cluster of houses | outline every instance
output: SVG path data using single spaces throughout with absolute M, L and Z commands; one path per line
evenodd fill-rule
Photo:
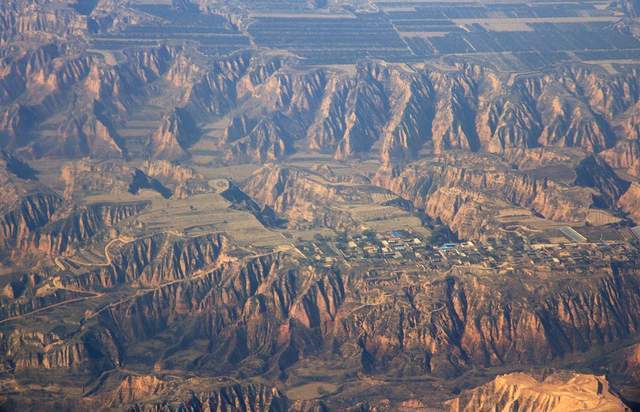
M 418 256 L 425 247 L 425 243 L 423 239 L 417 235 L 405 230 L 396 230 L 385 234 L 376 234 L 369 232 L 362 234 L 355 234 L 348 239 L 340 238 L 335 242 L 337 248 L 343 257 L 348 260 L 361 259 L 412 259 Z
M 640 249 L 629 242 L 617 241 L 585 242 L 557 243 L 542 243 L 508 242 L 501 240 L 490 239 L 482 242 L 469 242 L 433 244 L 419 234 L 406 230 L 396 230 L 386 233 L 376 233 L 371 231 L 350 235 L 343 234 L 331 239 L 321 238 L 298 246 L 309 259 L 326 266 L 332 266 L 338 259 L 353 264 L 364 262 L 371 265 L 416 265 L 424 269 L 445 270 L 455 266 L 470 267 L 481 269 L 494 269 L 501 272 L 520 271 L 565 271 L 575 273 L 593 271 L 594 267 L 607 266 L 614 262 L 640 265 Z

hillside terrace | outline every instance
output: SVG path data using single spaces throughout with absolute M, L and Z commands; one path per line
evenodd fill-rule
M 419 63 L 447 56 L 465 55 L 485 59 L 502 68 L 517 71 L 539 70 L 559 62 L 576 61 L 589 62 L 626 63 L 640 59 L 640 41 L 614 26 L 622 17 L 603 2 L 589 2 L 554 4 L 539 4 L 535 2 L 496 3 L 388 2 L 374 2 L 376 12 L 347 8 L 332 8 L 317 12 L 304 9 L 304 2 L 287 3 L 282 1 L 260 2 L 258 7 L 256 2 L 238 1 L 238 10 L 245 10 L 230 20 L 221 14 L 203 14 L 196 10 L 173 10 L 169 4 L 137 0 L 131 3 L 133 8 L 163 20 L 163 24 L 131 25 L 117 32 L 95 34 L 90 41 L 92 48 L 98 51 L 117 52 L 127 48 L 165 43 L 180 44 L 186 42 L 194 43 L 204 55 L 220 56 L 244 49 L 268 49 L 285 50 L 300 57 L 303 63 L 309 65 L 351 65 L 365 59 L 378 59 L 393 63 Z

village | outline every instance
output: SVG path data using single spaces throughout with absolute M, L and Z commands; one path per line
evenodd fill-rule
M 611 267 L 612 265 L 633 266 L 640 264 L 640 228 L 628 230 L 628 236 L 619 240 L 590 240 L 575 231 L 562 231 L 567 233 L 566 241 L 551 243 L 536 243 L 513 239 L 436 243 L 410 230 L 395 230 L 384 233 L 377 233 L 370 230 L 350 235 L 340 234 L 333 238 L 318 236 L 312 241 L 302 242 L 296 246 L 313 264 L 329 267 L 342 263 L 351 267 L 366 263 L 370 267 L 413 267 L 427 271 L 445 271 L 455 267 L 466 268 L 470 270 L 492 270 L 501 274 L 526 273 L 564 272 L 578 274 L 591 272 L 595 269 Z

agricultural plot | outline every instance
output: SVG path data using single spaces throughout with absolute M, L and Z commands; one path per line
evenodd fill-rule
M 119 32 L 97 36 L 93 39 L 92 48 L 99 50 L 120 50 L 128 47 L 151 46 L 166 42 L 179 43 L 189 41 L 198 44 L 201 51 L 206 54 L 215 55 L 227 54 L 236 50 L 249 47 L 249 39 L 241 33 L 221 15 L 200 13 L 197 9 L 177 11 L 167 4 L 138 4 L 134 4 L 134 8 L 164 20 L 165 24 L 153 25 L 132 25 Z
M 513 53 L 514 57 L 521 63 L 524 70 L 539 70 L 557 63 L 570 60 L 570 56 L 564 52 L 523 52 L 519 53 Z
M 601 50 L 579 51 L 575 52 L 576 56 L 583 60 L 588 61 L 595 61 L 618 60 L 640 60 L 640 49 L 629 49 L 627 50 Z
M 582 235 L 591 241 L 599 242 L 608 241 L 629 241 L 633 236 L 631 231 L 620 230 L 614 227 L 610 226 L 585 226 L 577 229 L 577 231 Z
M 621 219 L 613 215 L 607 211 L 598 209 L 591 209 L 587 216 L 587 221 L 590 225 L 595 226 L 602 226 L 619 223 Z
M 218 187 L 213 183 L 220 179 L 226 179 L 237 182 L 241 182 L 247 178 L 259 168 L 259 165 L 247 163 L 247 164 L 232 165 L 219 167 L 201 166 L 196 167 L 195 170 L 200 174 L 209 180 L 209 184 L 213 187 Z
M 341 362 L 327 361 L 310 356 L 308 356 L 298 362 L 292 367 L 286 383 L 282 389 L 290 399 L 300 400 L 313 399 L 332 393 L 340 389 L 340 385 L 336 382 L 342 382 L 350 376 L 358 364 L 343 361 Z
M 411 58 L 411 53 L 387 18 L 381 13 L 367 15 L 360 14 L 351 19 L 339 18 L 295 18 L 277 17 L 259 18 L 249 26 L 248 31 L 258 45 L 263 47 L 285 49 L 293 52 L 306 59 L 309 64 L 335 64 L 354 63 L 358 60 L 367 57 L 379 58 L 394 61 Z
M 137 223 L 144 233 L 150 233 L 167 232 L 190 236 L 216 232 L 223 232 L 228 234 L 242 246 L 248 247 L 252 246 L 259 247 L 274 248 L 286 246 L 290 243 L 279 233 L 266 229 L 254 216 L 247 212 L 231 209 L 229 202 L 217 193 L 197 195 L 185 200 L 166 200 L 155 198 L 151 209 L 137 216 Z
M 581 1 L 583 2 L 555 4 L 517 3 L 518 2 L 486 4 L 467 2 L 430 2 L 426 1 L 406 2 L 395 2 L 377 1 L 376 5 L 384 9 L 393 18 L 427 18 L 434 19 L 447 18 L 451 19 L 474 18 L 532 18 L 563 17 L 597 17 L 611 15 L 610 11 L 597 7 L 598 3 Z
M 302 400 L 309 400 L 318 398 L 336 392 L 339 387 L 338 385 L 332 383 L 320 381 L 321 382 L 313 382 L 307 383 L 288 389 L 286 393 L 291 399 Z
M 171 103 L 175 98 L 170 87 L 158 87 L 156 95 L 150 96 L 145 105 L 138 109 L 134 109 L 126 119 L 121 123 L 116 125 L 116 133 L 120 138 L 128 154 L 139 157 L 144 157 L 147 145 L 150 137 L 161 125 L 163 116 L 166 114 L 166 107 L 171 107 Z
M 397 230 L 408 230 L 418 233 L 423 236 L 429 236 L 430 231 L 422 226 L 420 219 L 410 213 L 393 206 L 387 206 L 376 204 L 360 204 L 347 206 L 347 210 L 359 221 L 367 228 L 375 231 L 381 233 Z
M 258 12 L 266 12 L 271 13 L 280 12 L 291 13 L 295 12 L 304 13 L 309 11 L 308 6 L 308 0 L 254 0 L 247 3 L 247 7 L 251 10 L 252 13 Z
M 592 30 L 588 25 L 586 29 L 582 24 L 578 24 L 568 30 L 565 25 L 559 29 L 546 25 L 541 26 L 534 31 L 524 32 L 497 32 L 451 33 L 443 37 L 436 37 L 427 39 L 440 54 L 445 54 L 479 52 L 518 52 L 531 51 L 544 52 L 586 50 L 640 49 L 640 42 L 632 36 L 607 30 Z
M 619 17 L 606 3 L 598 0 L 568 3 L 536 2 L 485 3 L 462 1 L 446 2 L 425 0 L 403 1 L 376 1 L 377 12 L 365 12 L 348 9 L 325 11 L 310 10 L 306 0 L 283 0 L 237 1 L 238 7 L 245 9 L 248 20 L 238 28 L 222 15 L 200 13 L 197 8 L 177 11 L 164 1 L 138 0 L 133 7 L 164 20 L 160 25 L 132 25 L 120 32 L 100 35 L 93 39 L 92 48 L 98 51 L 114 51 L 132 47 L 156 45 L 162 43 L 195 43 L 203 54 L 214 56 L 224 55 L 237 50 L 255 47 L 285 50 L 299 56 L 306 65 L 352 65 L 365 59 L 379 59 L 394 63 L 417 63 L 450 55 L 477 55 L 498 62 L 497 66 L 509 70 L 539 70 L 559 62 L 580 60 L 612 63 L 636 60 L 640 54 L 640 42 L 631 35 L 612 28 Z
M 465 30 L 461 27 L 457 26 L 453 21 L 449 20 L 412 19 L 399 19 L 393 20 L 392 18 L 392 23 L 398 32 L 435 32 L 439 33 L 456 32 L 464 32 Z
M 595 240 L 592 236 L 594 234 L 611 230 L 611 228 L 606 226 L 592 226 L 575 223 L 570 226 L 566 226 L 566 223 L 551 221 L 534 215 L 529 210 L 518 208 L 507 208 L 500 211 L 497 217 L 497 221 L 508 231 L 514 231 L 526 234 L 531 243 L 553 243 L 584 242 L 585 238 Z M 605 211 L 595 210 L 591 210 L 587 222 L 592 225 L 605 225 L 617 222 L 620 220 Z M 612 230 L 617 233 L 619 230 Z

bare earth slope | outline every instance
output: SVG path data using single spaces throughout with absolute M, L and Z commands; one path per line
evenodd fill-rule
M 451 411 L 510 411 L 514 409 L 528 411 L 567 411 L 571 410 L 610 411 L 622 411 L 629 410 L 616 395 L 610 392 L 608 381 L 603 377 L 589 375 L 565 373 L 560 373 L 546 377 L 542 382 L 526 374 L 519 373 L 498 376 L 494 381 L 469 391 L 449 403 Z

